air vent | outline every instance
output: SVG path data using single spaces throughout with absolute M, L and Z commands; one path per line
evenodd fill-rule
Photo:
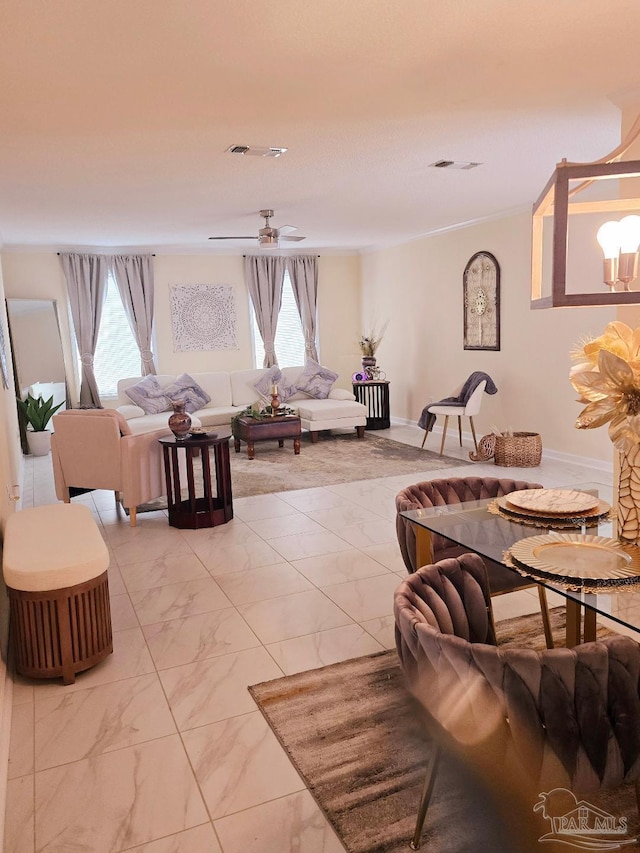
M 478 162 L 445 160 L 443 159 L 430 164 L 430 167 L 442 169 L 447 169 L 470 170 L 482 164 Z
M 243 145 L 232 145 L 226 150 L 229 153 L 246 156 L 267 157 L 276 158 L 285 153 L 289 149 L 280 147 L 245 146 Z

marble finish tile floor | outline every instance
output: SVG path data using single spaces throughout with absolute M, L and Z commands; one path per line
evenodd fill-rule
M 137 528 L 114 506 L 112 493 L 93 492 L 76 499 L 89 506 L 111 551 L 110 590 L 113 601 L 114 654 L 66 687 L 58 681 L 15 680 L 5 830 L 5 853 L 287 853 L 339 853 L 344 849 L 251 699 L 247 685 L 393 647 L 392 593 L 405 572 L 394 535 L 394 496 L 403 486 L 429 477 L 466 474 L 520 477 L 552 486 L 590 481 L 610 483 L 611 473 L 545 459 L 537 469 L 500 469 L 487 464 L 252 497 L 235 500 L 233 522 L 210 530 L 182 531 L 169 527 L 165 513 L 139 514 Z M 27 458 L 23 506 L 53 501 L 51 458 Z M 539 609 L 535 589 L 497 599 L 496 615 L 501 618 Z M 416 427 L 397 426 L 379 433 L 419 447 L 423 434 Z M 451 440 L 446 451 L 466 460 L 469 448 L 458 449 Z

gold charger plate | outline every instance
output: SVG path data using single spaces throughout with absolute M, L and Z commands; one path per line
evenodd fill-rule
M 558 515 L 569 516 L 594 510 L 598 503 L 598 497 L 576 490 L 550 489 L 529 489 L 512 492 L 506 496 L 508 504 L 518 509 L 544 513 L 550 516 Z
M 583 581 L 592 586 L 602 585 L 607 586 L 640 582 L 640 548 L 603 536 L 573 533 L 550 533 L 523 539 L 511 546 L 509 554 L 517 566 L 545 578 L 565 580 L 570 582 Z
M 583 522 L 593 523 L 608 516 L 611 510 L 611 505 L 604 501 L 597 499 L 597 505 L 591 510 L 578 513 L 569 513 L 565 515 L 552 515 L 542 512 L 521 509 L 510 505 L 509 495 L 496 498 L 496 505 L 501 512 L 512 517 L 516 520 L 542 524 L 546 523 L 550 525 L 557 524 L 576 525 Z

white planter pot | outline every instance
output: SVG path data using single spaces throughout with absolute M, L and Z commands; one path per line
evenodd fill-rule
M 27 430 L 27 438 L 30 454 L 36 456 L 43 456 L 49 454 L 51 447 L 51 433 L 49 430 L 39 431 L 35 431 Z

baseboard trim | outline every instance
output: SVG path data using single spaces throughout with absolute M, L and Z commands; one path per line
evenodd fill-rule
M 543 447 L 543 459 L 553 460 L 569 464 L 573 464 L 587 467 L 613 475 L 613 461 L 609 462 L 604 460 L 567 453 L 548 448 Z M 403 418 L 391 417 L 391 424 L 393 425 L 414 427 L 416 431 L 421 433 L 425 432 L 415 424 L 415 421 L 411 421 Z M 470 431 L 463 431 L 463 440 L 473 445 L 473 437 Z M 440 436 L 442 435 L 443 430 L 441 426 L 436 425 L 432 432 Z M 450 428 L 447 432 L 453 432 Z

